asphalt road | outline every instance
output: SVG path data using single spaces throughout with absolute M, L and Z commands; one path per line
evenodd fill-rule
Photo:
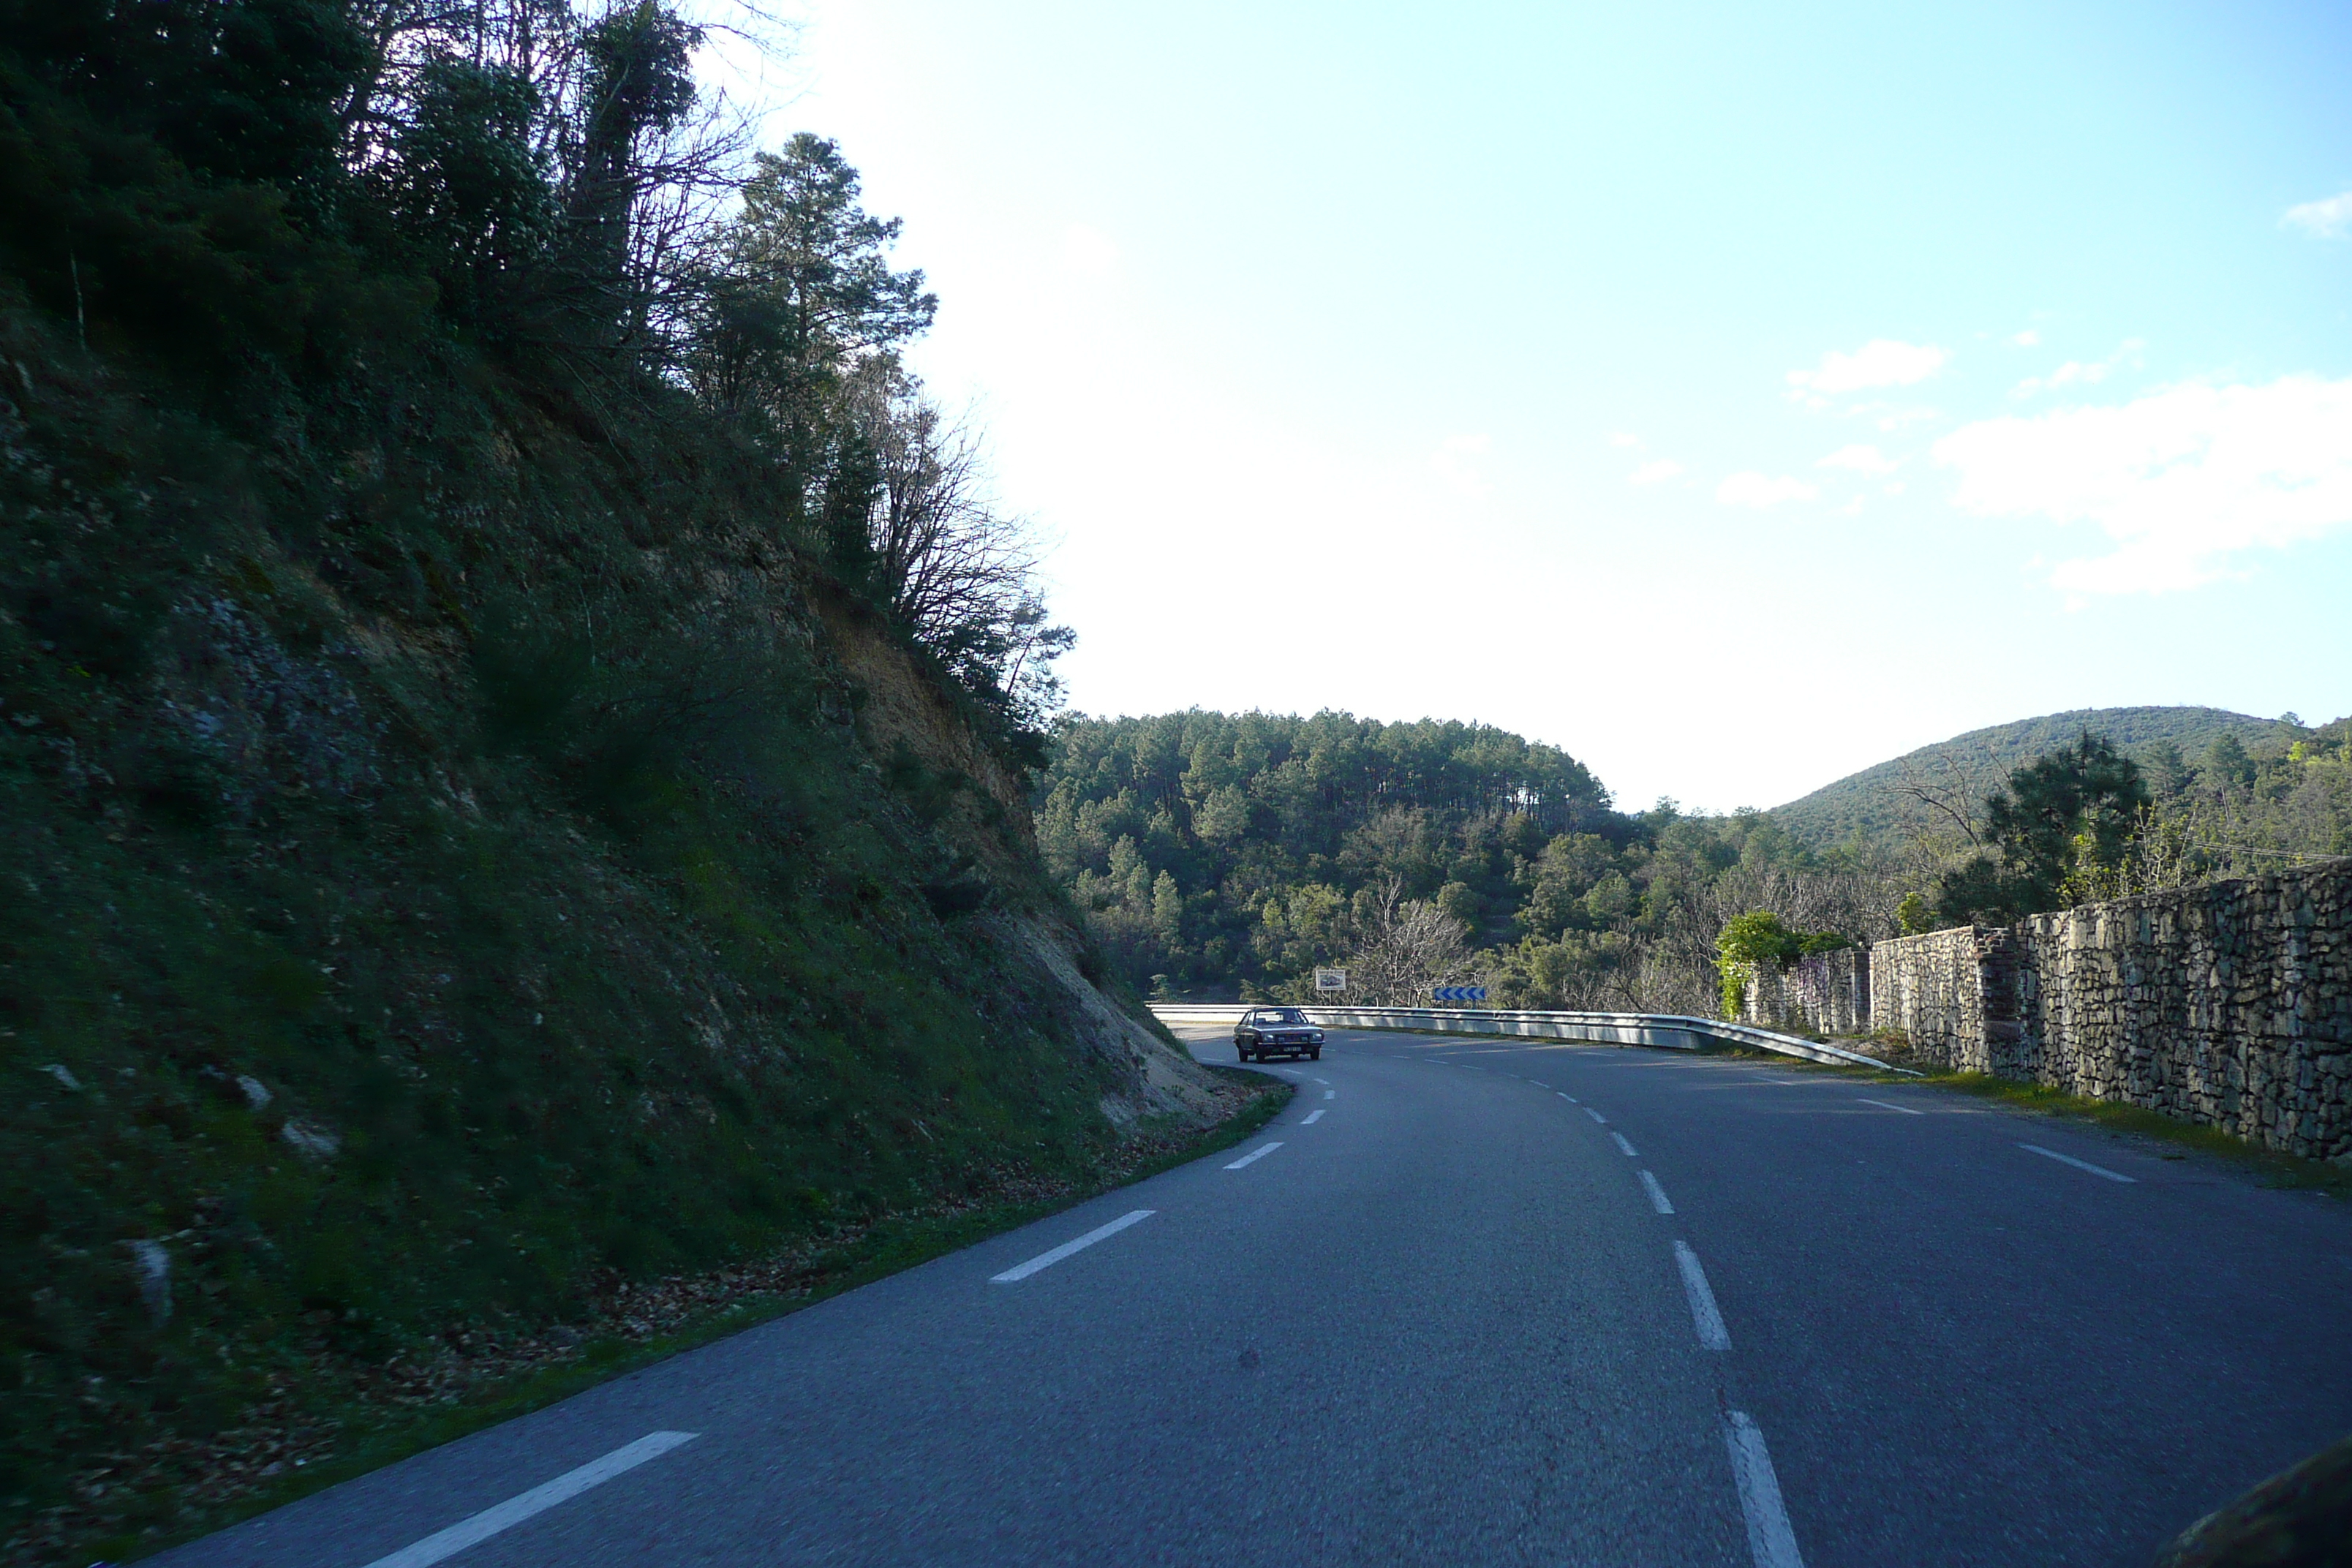
M 1861 1568 L 1953 1563 L 2141 1565 L 2190 1519 L 2352 1429 L 2352 1216 L 2326 1198 L 2263 1189 L 2209 1162 L 1935 1091 L 1736 1060 L 1586 1045 L 1337 1034 L 1321 1060 L 1287 1069 L 1301 1091 L 1279 1121 L 1246 1144 L 584 1394 L 165 1554 L 173 1568 L 397 1568 L 673 1563 L 1567 1563 Z

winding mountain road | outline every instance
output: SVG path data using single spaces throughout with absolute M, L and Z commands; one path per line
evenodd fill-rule
M 1879 1568 L 1891 1564 L 2078 1564 L 2142 1568 L 2164 1538 L 2249 1485 L 2352 1429 L 2352 1214 L 2324 1197 L 2263 1189 L 2210 1162 L 1943 1092 L 1740 1060 L 1557 1042 L 1334 1034 L 1322 1059 L 1282 1070 L 1300 1089 L 1279 1121 L 1246 1143 L 375 1473 L 163 1556 L 173 1568 L 531 1568 L 591 1564 L 1468 1563 Z M 1221 1030 L 1188 1030 L 1205 1059 L 1231 1059 Z

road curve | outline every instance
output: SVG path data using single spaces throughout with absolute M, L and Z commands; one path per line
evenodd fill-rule
M 173 1568 L 402 1568 L 647 1563 L 1584 1563 L 1832 1568 L 1996 1563 L 2144 1565 L 2162 1539 L 2243 1488 L 2352 1429 L 2352 1217 L 2324 1198 L 2263 1190 L 2206 1163 L 1926 1089 L 1711 1058 L 1564 1043 L 1335 1034 L 1321 1061 L 1280 1068 L 1301 1090 L 1279 1121 L 1245 1144 L 670 1361 L 163 1555 Z

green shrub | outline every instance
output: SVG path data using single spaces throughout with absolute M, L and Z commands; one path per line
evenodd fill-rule
M 1717 940 L 1719 999 L 1723 1018 L 1737 1019 L 1744 1005 L 1747 987 L 1759 964 L 1770 963 L 1785 969 L 1801 956 L 1853 946 L 1852 940 L 1835 932 L 1805 932 L 1790 929 L 1776 913 L 1758 910 L 1738 916 L 1726 922 Z

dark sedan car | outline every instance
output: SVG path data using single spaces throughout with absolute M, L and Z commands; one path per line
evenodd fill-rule
M 1298 1008 L 1286 1007 L 1255 1009 L 1244 1014 L 1235 1026 L 1234 1041 L 1241 1061 L 1263 1060 L 1276 1055 L 1302 1055 L 1318 1060 L 1325 1036 L 1321 1030 L 1309 1024 Z

